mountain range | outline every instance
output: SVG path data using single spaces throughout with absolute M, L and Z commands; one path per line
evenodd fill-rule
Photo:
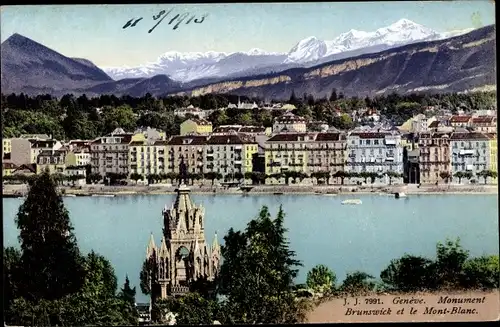
M 301 40 L 289 51 L 285 53 L 267 52 L 260 49 L 252 49 L 247 52 L 236 52 L 232 53 L 218 52 L 189 52 L 185 53 L 175 52 L 168 52 L 162 55 L 154 62 L 134 67 L 101 67 L 105 72 L 114 79 L 150 77 L 160 74 L 164 74 L 179 82 L 188 82 L 199 79 L 243 76 L 262 72 L 263 69 L 267 71 L 278 71 L 290 68 L 305 67 L 343 58 L 354 55 L 377 52 L 410 43 L 443 39 L 469 32 L 473 29 L 440 33 L 406 19 L 400 19 L 395 23 L 372 32 L 352 30 L 342 34 L 330 41 L 320 40 L 313 36 Z
M 147 93 L 155 95 L 176 94 L 200 94 L 212 92 L 228 92 L 246 95 L 272 97 L 287 97 L 293 90 L 298 94 L 306 92 L 320 97 L 335 87 L 347 95 L 376 94 L 390 90 L 405 92 L 412 90 L 462 90 L 495 84 L 495 29 L 493 25 L 464 34 L 464 30 L 444 35 L 407 20 L 401 20 L 388 27 L 372 32 L 350 31 L 341 35 L 332 41 L 322 41 L 312 37 L 301 41 L 287 53 L 270 53 L 256 48 L 248 52 L 224 53 L 184 53 L 170 52 L 161 56 L 156 63 L 130 69 L 123 75 L 127 78 L 118 78 L 118 73 L 111 74 L 109 68 L 100 68 L 87 59 L 67 57 L 19 34 L 14 34 L 1 44 L 1 73 L 2 93 L 18 93 L 35 94 L 48 93 L 58 96 L 68 93 L 94 95 L 107 94 L 141 96 Z
M 267 99 L 288 99 L 294 91 L 298 97 L 305 93 L 320 97 L 328 96 L 334 88 L 341 91 L 348 96 L 374 96 L 394 92 L 400 93 L 417 92 L 459 92 L 483 89 L 496 89 L 496 40 L 495 27 L 492 25 L 478 29 L 466 34 L 443 40 L 420 42 L 378 52 L 337 60 L 306 68 L 295 68 L 279 72 L 230 79 L 184 90 L 175 94 L 200 95 L 210 93 L 227 93 Z

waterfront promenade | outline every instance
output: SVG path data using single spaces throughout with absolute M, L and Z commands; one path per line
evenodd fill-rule
M 475 194 L 479 193 L 490 194 L 498 194 L 498 185 L 471 184 L 462 185 L 454 184 L 428 185 L 406 185 L 402 184 L 396 185 L 374 185 L 368 184 L 366 185 L 293 185 L 249 185 L 242 187 L 229 187 L 206 185 L 199 185 L 189 186 L 193 193 L 198 194 L 246 194 L 250 195 L 277 194 L 360 194 L 383 193 L 394 194 L 392 193 L 421 194 Z M 143 195 L 166 194 L 173 194 L 178 186 L 153 184 L 148 186 L 138 185 L 117 186 L 89 185 L 78 187 L 63 186 L 59 187 L 65 195 L 85 196 L 100 195 L 113 195 L 117 196 L 126 195 Z M 10 197 L 23 196 L 28 190 L 27 185 L 4 185 L 3 192 L 3 197 Z

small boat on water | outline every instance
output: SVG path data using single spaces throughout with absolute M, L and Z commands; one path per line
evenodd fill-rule
M 344 205 L 355 205 L 362 204 L 362 201 L 359 199 L 349 199 L 342 201 L 341 204 Z
M 64 197 L 76 197 L 76 195 L 74 194 L 65 194 Z
M 403 198 L 407 197 L 407 196 L 406 194 L 402 192 L 397 192 L 399 193 L 395 193 L 395 197 L 396 199 Z
M 91 196 L 96 197 L 115 197 L 115 195 L 113 194 L 94 194 Z

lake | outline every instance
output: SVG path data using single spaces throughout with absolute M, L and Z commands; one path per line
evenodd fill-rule
M 304 282 L 308 270 L 317 264 L 325 264 L 335 271 L 338 283 L 342 281 L 348 272 L 359 270 L 369 273 L 378 278 L 381 271 L 394 259 L 406 253 L 434 258 L 436 242 L 460 236 L 462 244 L 474 256 L 485 254 L 499 254 L 498 195 L 412 195 L 405 199 L 396 199 L 387 195 L 357 195 L 329 196 L 307 195 L 216 195 L 192 195 L 193 200 L 204 205 L 206 209 L 205 232 L 207 243 L 211 244 L 217 230 L 219 242 L 223 245 L 223 237 L 229 228 L 243 229 L 248 221 L 257 215 L 261 206 L 268 205 L 274 217 L 281 203 L 286 214 L 285 222 L 291 247 L 303 263 L 297 282 Z M 145 196 L 124 196 L 111 198 L 89 197 L 65 198 L 64 202 L 69 211 L 80 248 L 86 253 L 92 249 L 108 258 L 114 266 L 121 288 L 127 273 L 132 283 L 137 287 L 137 302 L 147 302 L 149 298 L 141 293 L 139 285 L 139 275 L 151 232 L 159 246 L 162 232 L 162 209 L 174 200 L 174 195 L 149 195 Z M 22 199 L 9 198 L 3 199 L 4 245 L 16 245 L 18 234 L 14 219 Z M 358 198 L 363 201 L 362 205 L 341 205 L 341 201 L 348 198 Z

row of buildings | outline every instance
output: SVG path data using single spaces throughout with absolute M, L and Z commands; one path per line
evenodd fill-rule
M 440 183 L 443 171 L 453 175 L 458 172 L 470 172 L 475 175 L 484 170 L 497 171 L 497 142 L 496 133 L 471 131 L 459 128 L 446 132 L 436 130 L 417 133 L 403 133 L 395 129 L 361 128 L 346 132 L 333 131 L 321 132 L 310 132 L 283 131 L 267 135 L 266 129 L 232 126 L 223 126 L 210 133 L 179 135 L 167 137 L 164 132 L 149 128 L 131 133 L 118 129 L 109 135 L 93 140 L 74 140 L 64 143 L 43 135 L 30 135 L 3 140 L 3 175 L 30 171 L 35 174 L 47 168 L 52 172 L 67 174 L 86 174 L 82 166 L 91 165 L 91 172 L 103 176 L 111 173 L 129 176 L 134 173 L 139 175 L 180 173 L 185 166 L 190 174 L 218 173 L 230 181 L 232 176 L 253 172 L 260 172 L 270 175 L 291 171 L 300 172 L 309 175 L 315 172 L 327 172 L 333 175 L 339 171 L 349 173 L 374 172 L 382 175 L 392 172 L 404 175 L 407 181 L 413 183 Z M 268 183 L 279 183 L 280 181 L 269 178 Z M 339 182 L 332 177 L 331 183 Z

